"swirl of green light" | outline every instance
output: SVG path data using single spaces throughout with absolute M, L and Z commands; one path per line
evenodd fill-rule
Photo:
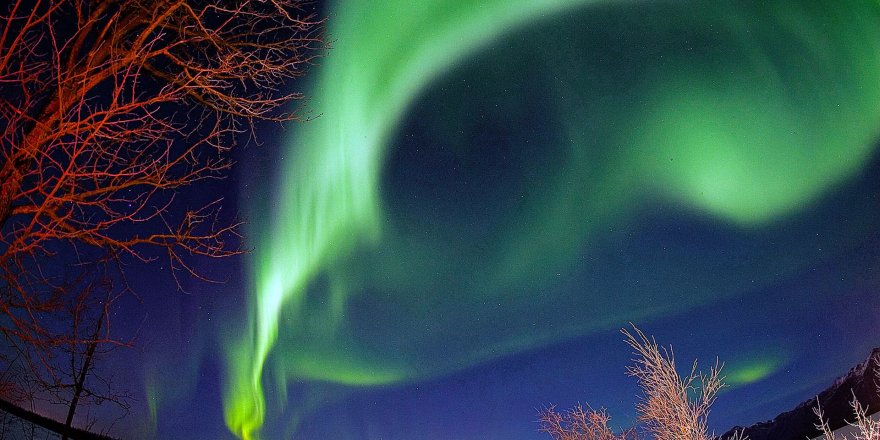
M 281 380 L 309 380 L 362 385 L 395 383 L 422 374 L 405 362 L 378 362 L 368 356 L 347 356 L 357 340 L 340 341 L 335 332 L 346 312 L 345 287 L 333 288 L 321 311 L 306 310 L 306 290 L 319 274 L 360 247 L 378 242 L 384 222 L 379 183 L 391 133 L 413 101 L 431 82 L 489 42 L 559 12 L 592 2 L 585 0 L 351 0 L 337 6 L 330 22 L 335 48 L 317 73 L 312 106 L 323 114 L 300 129 L 290 143 L 290 154 L 280 166 L 280 190 L 266 228 L 259 233 L 253 265 L 254 291 L 246 333 L 228 347 L 224 405 L 228 429 L 243 439 L 257 438 L 266 416 L 263 376 L 284 319 L 284 331 L 309 333 L 310 349 L 285 360 Z M 880 119 L 880 15 L 877 2 L 854 2 L 839 10 L 820 35 L 810 31 L 817 8 L 831 15 L 837 6 L 833 2 L 818 7 L 767 5 L 764 12 L 805 49 L 788 62 L 808 65 L 819 73 L 797 80 L 798 87 L 785 87 L 793 81 L 775 69 L 776 62 L 748 41 L 745 24 L 733 21 L 725 31 L 736 33 L 744 61 L 738 66 L 723 65 L 708 74 L 697 72 L 691 77 L 658 66 L 641 92 L 649 104 L 622 124 L 627 127 L 611 166 L 607 180 L 614 181 L 594 194 L 593 204 L 611 203 L 604 209 L 618 216 L 634 198 L 658 195 L 746 228 L 761 225 L 799 209 L 860 169 L 871 154 Z M 486 279 L 501 287 L 523 282 L 523 269 L 542 264 L 534 258 L 544 249 L 563 243 L 584 244 L 596 226 L 576 225 L 573 237 L 549 235 L 545 241 L 499 243 L 503 256 L 488 265 Z M 566 211 L 567 201 L 583 194 L 563 194 L 518 226 L 511 226 L 511 236 L 524 236 L 515 229 L 533 230 L 535 225 L 581 215 Z M 458 356 L 462 363 L 477 362 L 494 356 L 484 346 Z M 560 258 L 568 258 L 577 248 L 570 245 Z M 809 110 L 791 108 L 809 102 Z M 586 123 L 573 116 L 571 126 Z M 510 350 L 522 349 L 524 345 L 510 343 Z M 608 201 L 609 194 L 618 194 L 618 201 Z
M 587 2 L 583 0 L 486 0 L 428 1 L 388 0 L 381 3 L 366 1 L 346 1 L 333 16 L 331 32 L 335 39 L 333 52 L 320 71 L 313 103 L 324 114 L 306 128 L 294 143 L 300 146 L 297 159 L 284 170 L 282 186 L 291 190 L 281 198 L 277 211 L 284 216 L 274 220 L 270 246 L 258 255 L 253 334 L 247 335 L 229 355 L 231 373 L 226 400 L 226 420 L 231 430 L 243 438 L 251 438 L 264 421 L 264 400 L 261 382 L 264 364 L 277 337 L 279 315 L 282 305 L 291 302 L 294 308 L 304 286 L 324 262 L 362 242 L 376 239 L 380 215 L 378 186 L 381 159 L 389 131 L 420 89 L 467 54 L 529 19 Z M 385 377 L 375 381 L 388 382 L 394 377 Z M 343 377 L 353 371 L 337 372 Z

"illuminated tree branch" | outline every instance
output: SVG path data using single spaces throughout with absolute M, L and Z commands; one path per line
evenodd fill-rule
M 239 230 L 240 222 L 223 213 L 221 196 L 193 206 L 178 193 L 182 189 L 226 176 L 232 165 L 229 154 L 237 139 L 256 121 L 298 121 L 306 118 L 300 110 L 289 111 L 291 103 L 304 97 L 297 92 L 284 92 L 290 80 L 301 76 L 323 51 L 322 23 L 297 0 L 127 0 L 16 0 L 0 11 L 0 331 L 14 348 L 29 355 L 32 369 L 54 372 L 51 351 L 72 341 L 52 319 L 65 319 L 64 306 L 75 293 L 64 290 L 84 264 L 116 264 L 121 274 L 126 261 L 149 263 L 165 258 L 173 274 L 209 280 L 193 266 L 193 257 L 223 258 L 241 253 Z M 107 314 L 101 342 L 113 342 Z M 89 345 L 94 337 L 75 338 L 73 343 Z

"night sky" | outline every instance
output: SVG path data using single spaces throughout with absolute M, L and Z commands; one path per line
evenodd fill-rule
M 195 261 L 200 270 L 228 280 L 225 284 L 187 283 L 185 295 L 153 268 L 131 274 L 144 300 L 113 320 L 119 331 L 139 333 L 136 349 L 115 351 L 102 365 L 139 397 L 131 414 L 116 425 L 125 438 L 192 438 L 401 439 L 539 439 L 536 411 L 552 403 L 565 408 L 581 402 L 609 409 L 615 427 L 632 424 L 639 390 L 624 372 L 632 356 L 618 330 L 631 322 L 674 349 L 679 364 L 724 362 L 729 386 L 719 397 L 709 421 L 717 432 L 767 419 L 814 395 L 880 344 L 880 9 L 876 1 L 607 2 L 576 0 L 348 0 L 324 6 L 334 47 L 306 79 L 313 121 L 285 126 L 258 126 L 262 145 L 241 149 L 233 177 L 181 196 L 196 199 L 225 194 L 228 207 L 244 216 L 251 253 L 240 258 Z

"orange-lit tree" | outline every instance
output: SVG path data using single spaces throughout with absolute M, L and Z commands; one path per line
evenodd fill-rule
M 303 113 L 290 105 L 302 95 L 283 91 L 290 79 L 301 76 L 323 49 L 321 23 L 304 3 L 293 0 L 15 0 L 0 8 L 0 332 L 17 354 L 29 358 L 35 374 L 53 374 L 52 350 L 72 344 L 119 343 L 110 333 L 109 314 L 100 312 L 100 333 L 71 334 L 69 322 L 58 324 L 82 298 L 67 289 L 82 266 L 112 263 L 121 275 L 128 263 L 156 263 L 169 267 L 173 275 L 205 278 L 192 266 L 193 257 L 229 257 L 240 252 L 237 220 L 220 212 L 222 202 L 218 196 L 199 203 L 181 200 L 181 189 L 225 176 L 231 167 L 230 151 L 238 139 L 253 135 L 252 122 L 264 120 L 281 122 L 303 120 Z

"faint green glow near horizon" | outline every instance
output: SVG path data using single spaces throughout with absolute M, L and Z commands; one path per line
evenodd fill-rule
M 756 359 L 737 365 L 731 366 L 725 376 L 725 383 L 731 387 L 737 387 L 757 382 L 766 378 L 778 371 L 781 366 L 781 362 L 777 359 Z
M 755 383 L 763 380 L 777 373 L 785 366 L 789 363 L 792 357 L 787 349 L 778 349 L 774 353 L 741 353 L 738 358 L 725 363 L 722 372 L 724 378 L 725 390 L 730 390 Z
M 517 335 L 527 327 L 511 324 L 510 334 L 498 333 L 491 346 L 475 346 L 453 354 L 444 366 L 422 372 L 417 356 L 385 357 L 388 347 L 365 348 L 358 331 L 345 323 L 350 317 L 345 276 L 327 275 L 328 295 L 315 305 L 307 297 L 309 287 L 354 253 L 382 242 L 386 218 L 380 187 L 391 134 L 405 112 L 430 83 L 488 43 L 566 9 L 593 2 L 586 0 L 425 0 L 349 1 L 335 9 L 330 22 L 335 47 L 317 72 L 312 105 L 322 116 L 300 127 L 289 142 L 290 155 L 280 165 L 277 197 L 266 224 L 259 227 L 252 266 L 254 288 L 247 326 L 238 339 L 228 344 L 224 400 L 226 424 L 233 433 L 244 439 L 258 438 L 267 414 L 264 377 L 283 327 L 283 336 L 301 345 L 286 348 L 272 363 L 280 395 L 291 381 L 314 381 L 353 385 L 381 385 L 427 377 L 595 328 L 608 325 L 625 315 L 652 316 L 665 308 L 595 316 L 592 323 L 562 323 L 556 333 L 529 336 Z M 537 203 L 534 218 L 517 224 L 530 227 L 556 212 L 569 221 L 595 216 L 599 225 L 576 224 L 572 237 L 552 230 L 530 242 L 517 241 L 520 226 L 512 226 L 497 261 L 487 261 L 486 296 L 524 284 L 536 271 L 544 251 L 556 254 L 552 263 L 569 259 L 602 227 L 625 221 L 625 216 L 640 197 L 661 197 L 747 229 L 756 228 L 800 209 L 857 172 L 871 154 L 880 119 L 880 36 L 863 21 L 836 23 L 834 40 L 813 42 L 809 20 L 781 11 L 769 7 L 790 37 L 812 50 L 836 51 L 824 65 L 813 66 L 815 59 L 760 53 L 744 34 L 733 39 L 743 45 L 735 51 L 744 59 L 708 67 L 688 78 L 659 65 L 640 91 L 647 103 L 620 120 L 615 154 L 606 177 L 595 177 L 572 164 L 573 177 L 600 179 L 592 195 L 568 189 L 547 209 Z M 770 56 L 781 57 L 796 68 L 819 70 L 791 86 Z M 575 131 L 591 122 L 574 107 L 569 124 Z M 431 312 L 408 303 L 400 310 L 426 318 Z M 566 207 L 578 203 L 603 212 L 567 212 Z M 838 79 L 844 88 L 836 91 L 825 82 Z M 743 32 L 742 23 L 733 23 L 727 31 Z M 577 152 L 591 145 L 573 147 Z

